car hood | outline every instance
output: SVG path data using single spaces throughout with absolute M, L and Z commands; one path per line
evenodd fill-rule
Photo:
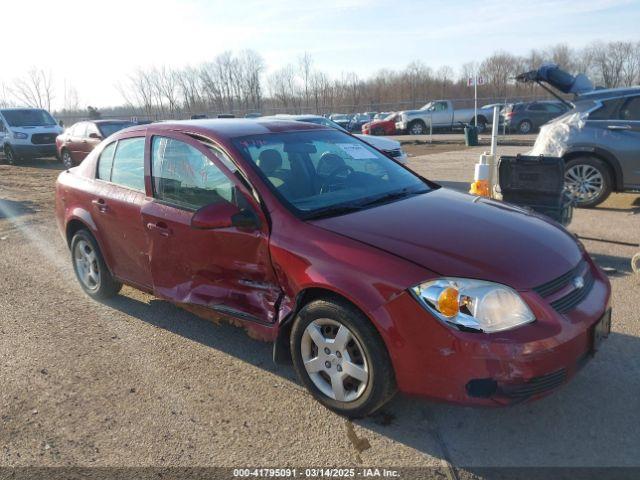
M 501 283 L 520 290 L 530 289 L 562 275 L 577 265 L 582 256 L 582 251 L 573 237 L 560 226 L 527 211 L 504 203 L 459 193 L 442 187 L 424 194 L 347 215 L 312 221 L 316 226 L 362 242 L 406 259 L 439 275 L 481 279 Z
M 355 136 L 359 138 L 367 143 L 380 150 L 384 150 L 385 151 L 399 149 L 401 146 L 400 142 L 390 139 L 378 136 L 356 134 Z
M 425 110 L 421 110 L 417 109 L 419 110 L 407 110 L 399 112 L 398 114 L 400 117 L 405 116 L 413 116 L 420 115 L 425 113 Z

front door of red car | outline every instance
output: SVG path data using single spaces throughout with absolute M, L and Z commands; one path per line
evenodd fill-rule
M 96 189 L 91 200 L 92 216 L 96 224 L 104 255 L 114 275 L 126 282 L 131 283 L 143 289 L 151 289 L 152 283 L 148 254 L 147 235 L 140 221 L 142 206 L 148 202 L 145 192 L 145 172 L 144 165 L 145 137 L 133 137 L 118 139 L 106 146 L 101 153 L 98 162 Z
M 175 302 L 209 307 L 217 312 L 267 324 L 275 320 L 275 305 L 281 292 L 269 259 L 268 226 L 257 205 L 230 169 L 235 169 L 230 159 L 220 150 L 212 146 L 206 146 L 184 135 L 172 134 L 168 136 L 154 136 L 149 139 L 151 154 L 151 176 L 154 200 L 142 208 L 142 219 L 148 235 L 149 252 L 155 295 Z M 218 225 L 192 226 L 192 220 L 195 212 L 206 207 L 207 212 L 224 219 L 227 211 L 253 215 L 257 222 L 254 226 L 232 226 L 230 218 Z

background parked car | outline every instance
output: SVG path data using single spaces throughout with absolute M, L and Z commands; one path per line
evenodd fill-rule
M 536 155 L 560 156 L 565 159 L 565 185 L 579 207 L 593 207 L 605 201 L 611 192 L 634 191 L 640 190 L 640 87 L 623 89 L 597 90 L 581 95 L 574 100 L 575 108 L 565 115 L 554 120 L 542 128 L 532 153 Z
M 374 115 L 373 120 L 381 120 L 385 118 L 391 114 L 396 112 L 379 112 Z
M 337 124 L 344 129 L 347 130 L 350 122 L 353 116 L 354 115 L 344 114 L 333 114 L 328 118 Z
M 395 140 L 379 137 L 374 137 L 370 135 L 354 134 L 357 137 L 377 149 L 401 163 L 406 163 L 408 159 L 407 155 L 401 147 L 401 143 Z M 349 133 L 348 131 L 330 119 L 317 115 L 277 115 L 273 117 L 264 117 L 262 118 L 286 119 L 318 124 L 334 128 Z
M 463 124 L 475 123 L 477 113 L 477 128 L 479 133 L 484 132 L 493 119 L 493 109 L 478 109 L 477 112 L 472 108 L 459 109 L 454 107 L 453 102 L 449 100 L 436 100 L 426 104 L 418 110 L 409 110 L 398 112 L 398 120 L 396 123 L 396 129 L 414 135 L 420 135 L 428 132 L 431 123 L 434 129 L 445 130 L 461 129 Z
M 347 128 L 347 130 L 351 132 L 358 133 L 362 132 L 363 125 L 371 121 L 373 117 L 366 113 L 359 113 L 354 115 L 351 120 Z
M 2 140 L 2 149 L 9 164 L 15 164 L 22 159 L 29 159 L 52 156 L 56 155 L 56 148 L 55 141 L 56 137 L 62 130 L 50 113 L 43 109 L 23 108 L 9 108 L 0 110 L 0 123 L 5 134 Z
M 362 133 L 370 135 L 393 135 L 397 133 L 396 128 L 397 114 L 394 112 L 381 119 L 375 119 L 367 123 L 362 126 Z
M 135 123 L 124 120 L 96 120 L 94 121 L 85 121 L 79 122 L 71 126 L 56 138 L 55 143 L 58 157 L 66 168 L 70 168 L 78 164 L 105 138 L 118 131 L 133 125 Z
M 503 110 L 501 114 L 501 119 L 506 130 L 526 134 L 532 133 L 537 130 L 544 124 L 553 119 L 560 116 L 569 110 L 569 106 L 557 101 L 538 101 L 534 102 L 521 102 L 507 105 Z

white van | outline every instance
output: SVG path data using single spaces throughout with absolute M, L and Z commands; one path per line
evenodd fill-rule
M 30 159 L 44 157 L 51 157 L 56 155 L 56 138 L 63 130 L 56 122 L 50 113 L 43 109 L 25 108 L 7 108 L 0 110 L 0 138 L 2 142 L 2 150 L 8 163 L 15 164 L 22 159 Z

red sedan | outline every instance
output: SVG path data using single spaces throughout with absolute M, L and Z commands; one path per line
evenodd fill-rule
M 242 119 L 175 122 L 133 127 L 115 134 L 96 148 L 80 166 L 59 174 L 56 190 L 56 213 L 59 227 L 70 248 L 75 273 L 85 293 L 99 300 L 117 294 L 124 283 L 207 316 L 228 316 L 260 338 L 274 342 L 274 359 L 292 362 L 302 383 L 325 406 L 350 417 L 367 415 L 384 405 L 397 390 L 450 402 L 481 405 L 502 405 L 542 397 L 566 382 L 598 348 L 610 327 L 610 283 L 577 241 L 559 225 L 527 211 L 501 203 L 448 190 L 418 176 L 359 139 L 340 131 L 309 123 Z
M 383 119 L 378 120 L 374 120 L 362 126 L 362 133 L 372 135 L 393 135 L 397 133 L 395 127 L 397 115 L 396 113 L 392 113 Z
M 70 168 L 80 163 L 103 139 L 108 137 L 118 131 L 133 125 L 133 123 L 125 120 L 96 120 L 92 121 L 83 121 L 75 124 L 68 128 L 56 138 L 56 148 L 58 157 L 66 168 Z

